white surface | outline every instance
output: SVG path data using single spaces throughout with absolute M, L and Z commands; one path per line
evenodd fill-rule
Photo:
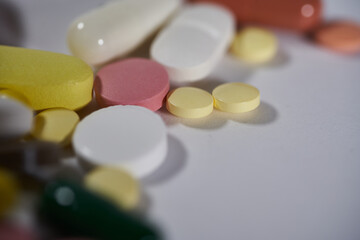
M 184 8 L 179 14 L 165 29 L 161 31 L 155 39 L 151 47 L 151 57 L 165 67 L 169 74 L 170 80 L 176 83 L 199 80 L 209 75 L 218 62 L 223 58 L 232 40 L 235 27 L 235 20 L 231 13 L 225 9 L 214 5 L 206 4 L 196 4 Z
M 146 108 L 135 106 L 113 106 L 98 110 L 89 115 L 78 124 L 74 132 L 73 139 L 73 146 L 76 153 L 81 159 L 95 165 L 100 165 L 124 168 L 136 177 L 141 178 L 147 176 L 159 167 L 163 162 L 167 153 L 167 134 L 165 125 L 159 116 Z
M 112 59 L 125 55 L 134 49 L 159 28 L 163 23 L 176 9 L 179 6 L 180 0 L 124 0 L 122 1 L 113 1 L 83 15 L 78 18 L 72 23 L 68 33 L 68 42 L 72 53 L 91 65 L 97 65 L 102 64 Z
M 33 111 L 21 102 L 0 94 L 0 140 L 13 139 L 21 137 L 26 134 L 29 133 L 32 127 L 33 117 Z
M 360 240 L 360 147 L 360 109 L 358 105 L 360 98 L 360 58 L 339 55 L 313 45 L 301 37 L 276 31 L 284 57 L 271 65 L 257 68 L 248 68 L 228 57 L 224 59 L 206 83 L 197 85 L 211 89 L 223 81 L 239 81 L 249 83 L 257 87 L 262 95 L 262 105 L 254 112 L 242 115 L 224 115 L 216 111 L 203 121 L 181 121 L 163 112 L 169 131 L 169 153 L 165 163 L 155 174 L 144 181 L 144 187 L 149 196 L 149 215 L 158 221 L 170 240 L 226 240 L 235 239 L 258 240 Z M 9 0 L 19 5 L 24 32 L 24 46 L 67 53 L 66 42 L 66 29 L 75 17 L 100 4 L 103 0 Z M 346 18 L 360 22 L 360 0 L 327 0 L 325 8 L 326 19 Z

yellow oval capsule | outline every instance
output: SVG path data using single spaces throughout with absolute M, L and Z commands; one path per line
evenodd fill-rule
M 273 33 L 265 29 L 254 27 L 247 27 L 238 33 L 235 37 L 232 45 L 231 52 L 237 57 L 247 62 L 254 63 L 262 63 L 271 60 L 276 54 L 278 46 L 277 39 Z
M 85 178 L 85 186 L 90 190 L 101 195 L 110 200 L 122 208 L 129 210 L 136 208 L 138 206 L 140 197 L 140 190 L 138 182 L 128 173 L 124 170 L 117 168 L 99 167 L 87 174 Z
M 184 118 L 199 118 L 204 117 L 210 114 L 213 110 L 213 97 L 208 92 L 198 88 L 190 87 L 182 87 L 176 89 L 172 91 L 168 94 L 166 106 L 169 112 L 176 116 Z
M 3 169 L 0 168 L 0 218 L 5 215 L 8 211 L 14 204 L 17 198 L 18 192 L 18 185 L 16 180 L 14 176 L 7 171 Z
M 78 58 L 62 54 L 44 51 L 4 46 L 0 46 L 0 88 L 4 88 L 12 90 L 24 95 L 29 102 L 31 107 L 36 110 L 60 107 L 74 110 L 82 108 L 90 102 L 92 97 L 93 77 L 92 69 L 88 65 Z
M 256 109 L 260 104 L 260 93 L 258 89 L 250 85 L 244 83 L 240 83 L 229 83 L 223 84 L 215 88 L 212 93 L 215 101 L 215 108 L 225 112 L 236 113 L 241 113 L 250 111 Z
M 57 108 L 55 109 L 49 109 L 41 112 L 35 116 L 33 128 L 31 133 L 33 137 L 39 140 L 65 144 L 69 143 L 73 132 L 76 126 L 79 121 L 79 117 L 77 113 L 67 109 L 63 109 Z
M 27 98 L 22 94 L 18 92 L 7 89 L 0 89 L 0 97 L 5 97 L 10 98 L 18 100 L 18 101 L 23 103 L 28 106 L 29 106 L 29 102 Z

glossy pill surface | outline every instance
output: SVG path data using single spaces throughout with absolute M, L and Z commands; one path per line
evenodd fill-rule
M 175 83 L 180 83 L 202 79 L 207 76 L 221 59 L 227 50 L 231 42 L 234 33 L 235 23 L 234 19 L 231 13 L 224 8 L 210 4 L 195 4 L 184 8 L 179 14 L 165 29 L 161 31 L 152 44 L 150 52 L 153 59 L 161 64 L 167 69 L 171 81 Z
M 273 33 L 265 29 L 253 27 L 246 27 L 238 33 L 234 39 L 232 46 L 231 51 L 236 57 L 250 63 L 261 63 L 266 62 L 272 59 L 276 55 L 277 49 L 277 39 Z
M 94 112 L 85 118 L 77 125 L 73 138 L 73 145 L 76 155 L 90 164 L 124 168 L 136 177 L 140 178 L 149 174 L 159 167 L 164 160 L 167 152 L 167 134 L 166 127 L 160 116 L 145 108 L 136 106 L 112 106 Z
M 184 118 L 201 118 L 206 116 L 210 114 L 213 110 L 213 97 L 208 92 L 198 88 L 190 87 L 182 87 L 174 90 L 170 92 L 167 98 L 167 102 L 166 106 L 169 112 L 176 116 Z
M 169 89 L 169 77 L 164 67 L 154 61 L 138 58 L 133 58 L 113 63 L 102 68 L 97 74 L 94 87 L 98 104 L 103 107 L 117 105 L 135 105 L 145 107 L 153 111 L 155 111 L 161 108 L 164 99 Z
M 46 187 L 41 199 L 40 210 L 41 214 L 46 220 L 54 223 L 70 231 L 96 239 L 113 240 L 123 239 L 132 240 L 142 240 L 147 239 L 158 240 L 160 238 L 156 231 L 148 224 L 122 211 L 118 208 L 100 197 L 86 190 L 79 185 L 64 181 L 57 181 L 51 183 Z
M 293 30 L 302 32 L 310 30 L 317 26 L 321 20 L 322 14 L 322 0 L 298 0 L 294 1 L 284 0 L 230 0 L 191 0 L 194 2 L 209 2 L 222 5 L 233 11 L 239 23 L 256 23 L 269 25 Z
M 26 104 L 6 95 L 0 93 L 0 140 L 7 140 L 21 137 L 29 133 L 32 127 L 33 119 L 33 111 Z
M 360 24 L 352 22 L 334 22 L 332 23 L 326 24 L 322 26 L 316 30 L 314 36 L 317 43 L 329 49 L 343 53 L 350 54 L 355 54 L 360 52 Z
M 175 10 L 180 4 L 179 0 L 124 0 L 120 1 L 112 1 L 77 18 L 71 25 L 68 32 L 68 44 L 71 51 L 74 55 L 82 59 L 89 64 L 94 65 L 102 64 L 112 59 L 125 55 L 136 48 L 160 27 L 163 23 Z
M 79 59 L 74 57 L 62 54 L 44 51 L 20 48 L 14 47 L 0 46 L 0 88 L 4 88 L 12 90 L 24 95 L 28 100 L 31 107 L 35 110 L 60 107 L 73 110 L 82 108 L 89 103 L 92 97 L 93 78 L 93 74 L 92 70 L 89 66 Z
M 57 143 L 65 144 L 69 143 L 72 135 L 72 133 L 76 126 L 79 121 L 79 117 L 76 112 L 70 110 L 64 109 L 56 108 L 54 109 L 50 109 L 43 111 L 36 115 L 34 119 L 34 126 L 31 134 L 37 139 L 43 141 L 47 141 Z
M 258 89 L 250 85 L 242 83 L 226 83 L 228 84 L 223 84 L 215 88 L 212 93 L 215 100 L 215 107 L 222 111 L 233 113 L 241 113 L 251 111 L 257 108 L 260 104 L 260 93 Z
M 119 168 L 99 167 L 87 174 L 84 179 L 85 185 L 88 189 L 101 195 L 105 197 L 122 208 L 130 210 L 135 208 L 138 204 L 140 199 L 140 194 L 139 183 L 126 171 Z

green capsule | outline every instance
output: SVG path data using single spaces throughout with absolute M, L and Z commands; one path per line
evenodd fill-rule
M 40 212 L 44 219 L 53 223 L 60 227 L 64 228 L 68 231 L 73 231 L 77 234 L 81 234 L 98 239 L 105 240 L 157 240 L 161 239 L 155 229 L 148 224 L 122 211 L 105 200 L 87 191 L 79 185 L 66 181 L 60 180 L 48 184 L 45 189 L 40 206 Z

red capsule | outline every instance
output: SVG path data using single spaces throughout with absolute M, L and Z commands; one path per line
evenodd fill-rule
M 321 0 L 189 0 L 193 2 L 208 2 L 222 5 L 233 11 L 239 23 L 251 23 L 264 24 L 276 27 L 284 28 L 302 32 L 308 31 L 314 28 L 320 23 L 322 15 L 322 4 Z

